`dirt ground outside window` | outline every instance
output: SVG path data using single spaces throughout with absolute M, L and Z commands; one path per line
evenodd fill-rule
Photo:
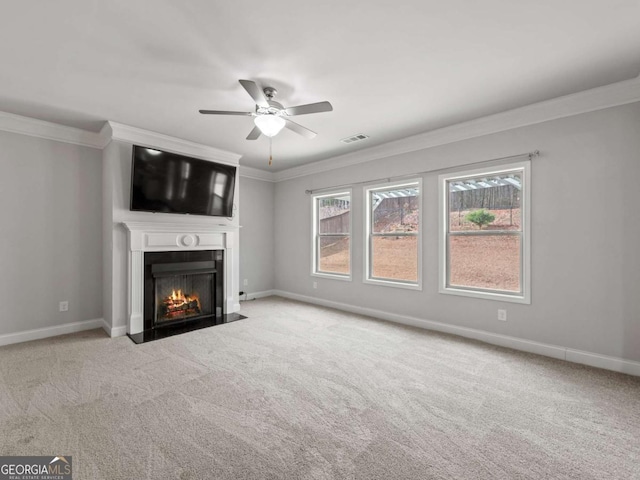
M 497 236 L 469 236 L 452 238 L 451 249 L 450 278 L 452 286 L 464 286 L 516 292 L 520 290 L 520 236 Z M 417 281 L 417 237 L 379 237 L 375 239 L 373 274 L 377 278 L 413 281 Z M 320 254 L 320 264 L 323 272 L 349 273 L 349 239 L 341 238 L 322 247 Z M 520 222 L 509 222 L 513 218 L 520 219 L 519 208 L 511 212 L 507 209 L 490 211 L 496 215 L 496 220 L 482 230 L 517 230 Z M 458 224 L 460 218 L 464 218 L 464 213 L 453 212 L 450 217 L 452 223 Z M 476 226 L 462 220 L 461 230 L 478 230 Z

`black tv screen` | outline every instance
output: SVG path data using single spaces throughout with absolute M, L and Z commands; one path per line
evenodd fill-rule
M 233 207 L 236 167 L 139 146 L 134 146 L 132 164 L 131 211 L 142 211 L 232 217 Z

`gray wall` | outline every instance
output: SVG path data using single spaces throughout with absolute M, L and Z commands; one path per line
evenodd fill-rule
M 636 103 L 445 145 L 278 183 L 275 195 L 276 288 L 280 290 L 373 309 L 492 332 L 632 360 L 640 360 L 640 248 L 640 209 L 636 200 L 640 175 L 640 104 Z M 423 291 L 413 291 L 363 283 L 363 220 L 364 210 L 362 186 L 353 189 L 353 282 L 310 277 L 310 199 L 305 190 L 442 168 L 537 150 L 543 154 L 532 161 L 532 304 L 526 305 L 438 294 L 437 174 L 423 175 Z M 508 322 L 497 322 L 497 308 L 508 309 Z M 314 281 L 318 283 L 318 289 L 311 288 Z
M 274 289 L 274 272 L 275 268 L 274 215 L 275 183 L 258 180 L 240 176 L 240 193 L 242 200 L 240 207 L 240 223 L 242 227 L 240 231 L 240 280 L 239 291 L 244 291 L 249 294 L 267 291 Z M 249 286 L 243 286 L 243 279 L 248 279 Z
M 101 152 L 94 149 L 0 131 L 0 206 L 0 290 L 2 298 L 0 313 L 0 335 L 88 320 L 102 318 Z M 69 312 L 58 312 L 58 301 L 69 300 Z

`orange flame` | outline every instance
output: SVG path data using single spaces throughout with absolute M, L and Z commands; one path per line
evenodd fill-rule
M 201 308 L 198 294 L 184 294 L 181 289 L 174 290 L 161 301 L 165 312 L 163 315 L 167 318 L 171 318 L 178 316 L 199 314 Z

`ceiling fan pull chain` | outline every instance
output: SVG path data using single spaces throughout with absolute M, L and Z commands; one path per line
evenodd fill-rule
M 270 152 L 269 159 L 269 166 L 273 165 L 272 164 L 272 137 L 269 137 L 269 144 L 270 142 L 269 149 L 269 154 Z

